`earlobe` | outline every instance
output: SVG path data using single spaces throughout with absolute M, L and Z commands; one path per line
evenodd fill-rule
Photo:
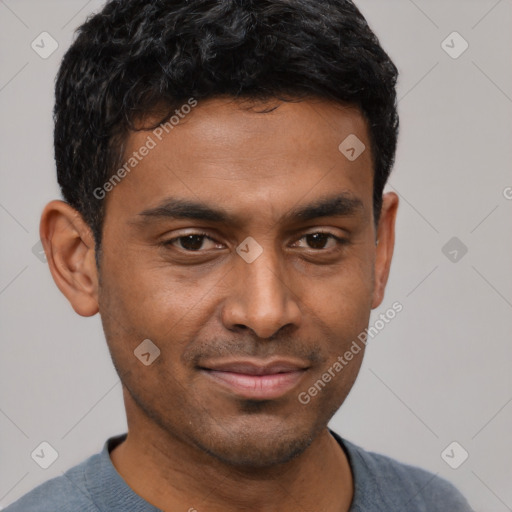
M 44 247 L 47 259 L 52 276 L 59 289 L 66 297 L 75 311 L 82 316 L 92 316 L 98 312 L 98 274 L 96 266 L 94 237 L 90 228 L 78 212 L 65 202 L 56 200 L 47 204 L 41 216 L 40 229 L 40 237 Z
M 390 192 L 383 195 L 383 199 L 376 239 L 375 278 L 372 305 L 373 310 L 382 303 L 390 269 L 394 249 L 395 237 L 395 225 L 396 217 L 399 201 L 397 194 Z

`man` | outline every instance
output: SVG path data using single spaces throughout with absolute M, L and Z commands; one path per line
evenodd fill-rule
M 355 6 L 347 0 L 169 1 L 113 0 L 83 25 L 62 63 L 56 84 L 55 149 L 58 177 L 65 201 L 51 201 L 42 214 L 41 235 L 54 281 L 80 316 L 100 314 L 112 359 L 122 383 L 129 433 L 108 440 L 102 452 L 22 497 L 7 511 L 259 511 L 470 511 L 468 503 L 450 484 L 426 472 L 362 450 L 326 427 L 347 396 L 361 366 L 370 311 L 382 303 L 393 252 L 397 195 L 382 192 L 394 160 L 398 126 L 395 90 L 397 70 Z

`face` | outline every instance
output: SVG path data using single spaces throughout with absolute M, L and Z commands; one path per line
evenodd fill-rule
M 344 401 L 355 380 L 362 360 L 362 350 L 306 404 L 298 397 L 314 385 L 368 325 L 370 310 L 380 303 L 390 261 L 378 257 L 372 208 L 373 174 L 366 122 L 358 110 L 320 101 L 272 104 L 278 108 L 266 113 L 244 108 L 234 100 L 217 99 L 201 102 L 160 141 L 151 131 L 131 133 L 126 144 L 126 160 L 152 138 L 156 144 L 107 196 L 98 293 L 99 310 L 113 360 L 124 386 L 129 414 L 141 416 L 172 437 L 230 464 L 261 467 L 290 459 L 305 450 Z M 337 147 L 352 133 L 368 148 L 352 162 Z M 146 353 L 158 348 L 161 354 L 146 366 L 133 353 L 148 338 L 152 343 Z

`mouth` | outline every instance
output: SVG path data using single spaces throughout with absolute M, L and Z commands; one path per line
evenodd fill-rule
M 244 360 L 235 360 L 212 363 L 199 367 L 200 371 L 209 379 L 224 389 L 242 398 L 257 400 L 267 400 L 279 398 L 294 389 L 302 379 L 310 366 L 301 361 L 279 359 L 270 361 L 254 360 Z

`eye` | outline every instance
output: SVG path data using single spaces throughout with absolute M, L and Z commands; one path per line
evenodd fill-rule
M 205 233 L 190 233 L 161 242 L 165 246 L 172 246 L 187 252 L 201 252 L 201 250 L 205 250 L 219 248 L 223 248 L 222 244 L 217 242 Z M 340 246 L 346 244 L 348 241 L 333 234 L 328 232 L 316 232 L 303 235 L 294 245 L 294 247 L 301 247 L 297 244 L 303 240 L 307 243 L 306 247 L 302 246 L 302 248 L 311 249 L 315 251 L 325 251 L 334 250 Z M 208 241 L 210 246 L 206 243 L 206 248 L 204 243 Z
M 298 241 L 305 240 L 308 245 L 309 246 L 305 248 L 309 248 L 315 250 L 324 250 L 335 249 L 340 246 L 347 243 L 347 240 L 339 237 L 331 233 L 325 232 L 316 232 L 314 233 L 307 234 L 300 238 Z M 328 243 L 328 242 L 332 242 L 329 248 Z
M 205 233 L 191 233 L 174 238 L 161 242 L 165 246 L 173 246 L 186 251 L 191 252 L 196 252 L 206 248 L 204 248 L 204 243 L 206 239 L 214 245 L 208 248 L 212 249 L 219 246 L 219 244 Z

